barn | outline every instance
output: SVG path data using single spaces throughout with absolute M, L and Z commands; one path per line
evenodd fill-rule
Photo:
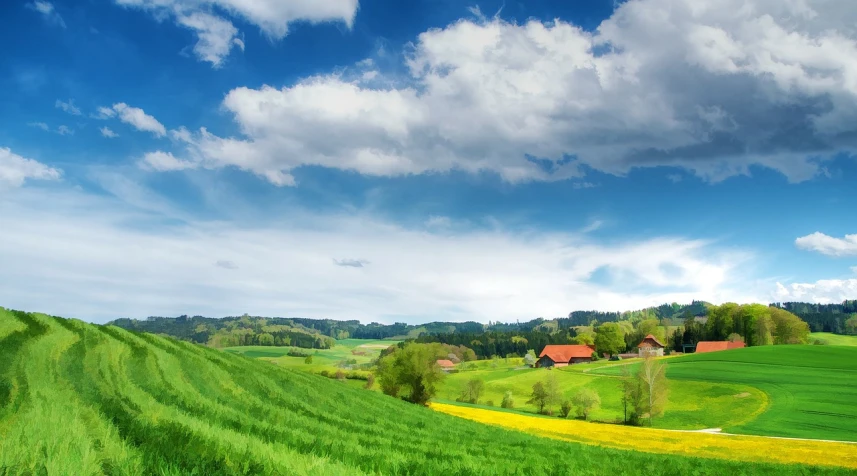
M 728 350 L 740 348 L 745 348 L 745 342 L 712 341 L 701 341 L 697 343 L 695 353 L 701 353 L 712 352 Z
M 592 362 L 592 355 L 595 351 L 594 346 L 580 345 L 547 345 L 540 354 L 535 366 L 547 368 L 554 367 L 563 367 L 573 363 Z
M 441 360 L 437 360 L 437 365 L 440 366 L 443 371 L 447 371 L 452 370 L 455 368 L 455 364 L 450 360 L 446 359 L 439 359 Z
M 665 346 L 661 343 L 651 334 L 648 334 L 638 345 L 638 353 L 639 357 L 645 357 L 649 355 L 658 356 L 663 356 Z

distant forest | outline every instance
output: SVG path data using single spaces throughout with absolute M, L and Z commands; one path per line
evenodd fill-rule
M 696 318 L 705 319 L 714 306 L 704 301 L 694 301 L 684 305 L 673 303 L 634 311 L 616 312 L 586 311 L 573 311 L 566 317 L 550 319 L 538 318 L 523 322 L 507 323 L 490 321 L 486 324 L 473 321 L 465 322 L 434 322 L 416 325 L 403 323 L 386 324 L 374 323 L 364 324 L 356 320 L 343 321 L 326 319 L 290 318 L 270 318 L 245 315 L 221 318 L 209 318 L 201 316 L 151 317 L 144 320 L 118 319 L 109 323 L 126 329 L 168 335 L 180 339 L 217 347 L 252 345 L 326 349 L 332 347 L 339 338 L 414 340 L 421 342 L 439 342 L 470 347 L 482 358 L 498 355 L 523 355 L 530 349 L 540 350 L 546 345 L 575 341 L 579 329 L 609 322 L 625 323 L 656 322 L 658 326 L 682 326 Z M 806 322 L 812 332 L 830 332 L 840 334 L 854 332 L 854 327 L 846 322 L 857 314 L 857 300 L 850 300 L 839 304 L 823 305 L 795 302 L 770 304 L 796 315 Z M 626 331 L 628 349 L 639 336 Z M 677 337 L 674 342 L 680 343 L 682 339 Z M 695 337 L 688 341 L 695 344 Z M 670 340 L 674 337 L 663 335 Z

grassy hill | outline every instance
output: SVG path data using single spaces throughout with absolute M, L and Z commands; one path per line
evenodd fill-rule
M 698 382 L 740 384 L 756 387 L 769 395 L 769 407 L 755 419 L 732 427 L 724 426 L 724 431 L 763 435 L 857 441 L 857 365 L 857 347 L 790 345 L 753 347 L 728 351 L 688 355 L 668 360 L 668 377 L 674 380 L 672 387 L 677 390 L 685 386 L 694 386 Z M 607 367 L 592 372 L 618 376 L 618 367 Z
M 554 441 L 451 417 L 371 392 L 350 388 L 339 382 L 189 343 L 106 326 L 0 309 L 0 458 L 0 474 L 325 474 L 638 474 L 641 467 L 667 474 L 847 474 L 844 469 L 773 465 L 649 454 Z
M 844 335 L 822 332 L 810 333 L 810 341 L 814 341 L 818 340 L 827 345 L 846 346 L 857 346 L 857 336 L 849 335 Z

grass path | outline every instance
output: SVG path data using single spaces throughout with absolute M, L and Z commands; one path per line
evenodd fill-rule
M 457 405 L 436 403 L 431 405 L 432 409 L 447 414 L 470 420 L 562 440 L 612 448 L 690 456 L 721 458 L 743 461 L 762 461 L 836 466 L 857 469 L 857 443 L 845 442 L 829 442 L 816 440 L 720 434 L 686 430 L 669 430 L 600 424 L 555 418 L 545 418 Z

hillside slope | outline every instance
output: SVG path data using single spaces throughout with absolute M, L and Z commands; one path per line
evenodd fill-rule
M 0 474 L 518 474 L 638 474 L 640 467 L 655 468 L 662 474 L 846 474 L 832 469 L 754 464 L 637 453 L 547 440 L 447 416 L 372 392 L 348 388 L 341 383 L 204 347 L 145 334 L 0 308 L 0 457 Z
M 748 434 L 853 441 L 857 441 L 857 371 L 853 363 L 857 360 L 857 347 L 797 345 L 776 345 L 755 347 L 718 352 L 695 354 L 669 359 L 667 375 L 674 387 L 702 382 L 740 384 L 753 386 L 765 392 L 769 399 L 769 407 L 755 418 L 741 425 L 731 427 L 724 426 L 725 431 Z M 592 371 L 598 374 L 619 375 L 619 367 L 607 367 Z

